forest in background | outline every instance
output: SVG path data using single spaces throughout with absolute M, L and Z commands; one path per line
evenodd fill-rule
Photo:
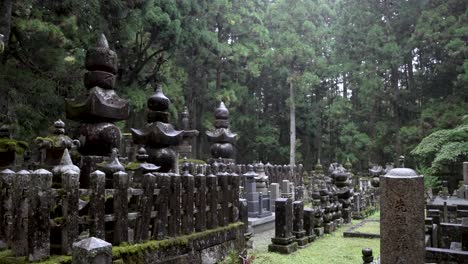
M 289 163 L 289 128 L 290 84 L 294 87 L 297 140 L 296 161 L 309 169 L 319 160 L 323 163 L 350 161 L 356 170 L 367 170 L 369 163 L 399 162 L 398 156 L 405 155 L 405 166 L 426 170 L 430 173 L 459 170 L 460 162 L 468 158 L 468 12 L 466 0 L 417 0 L 411 1 L 339 0 L 67 0 L 2 0 L 0 7 L 0 33 L 5 34 L 0 63 L 0 118 L 12 120 L 16 123 L 15 137 L 26 141 L 47 133 L 51 124 L 58 118 L 65 119 L 64 99 L 76 97 L 85 92 L 83 80 L 85 50 L 93 45 L 103 32 L 120 58 L 116 93 L 131 101 L 132 111 L 130 119 L 120 125 L 125 132 L 131 127 L 141 127 L 145 122 L 146 101 L 158 83 L 162 84 L 165 94 L 172 100 L 172 122 L 178 125 L 180 113 L 185 105 L 190 109 L 192 127 L 202 132 L 193 145 L 197 158 L 206 159 L 209 155 L 209 146 L 204 132 L 212 128 L 214 108 L 223 100 L 231 112 L 231 130 L 239 134 L 236 146 L 238 162 L 266 161 L 277 163 Z M 69 132 L 73 127 L 72 121 L 66 121 Z

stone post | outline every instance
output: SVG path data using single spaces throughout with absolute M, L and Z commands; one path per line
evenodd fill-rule
M 414 170 L 403 168 L 391 169 L 385 176 L 380 176 L 381 202 L 381 222 L 380 226 L 381 242 L 381 264 L 408 263 L 425 263 L 425 222 L 424 209 L 425 205 L 424 198 L 424 189 L 423 176 L 418 176 Z
M 206 230 L 206 204 L 207 206 L 206 197 L 206 176 L 201 173 L 200 173 L 195 176 L 195 186 L 196 190 L 195 199 L 195 203 L 197 210 L 195 214 L 195 231 L 200 232 Z
M 153 238 L 159 240 L 163 240 L 167 235 L 167 228 L 166 226 L 168 222 L 168 203 L 169 197 L 171 190 L 171 177 L 164 173 L 157 173 L 156 178 L 157 186 L 159 187 L 160 191 L 155 201 L 154 206 L 157 212 L 158 217 L 154 218 L 153 225 Z
M 7 169 L 0 171 L 0 250 L 4 249 L 9 243 L 9 238 L 11 237 L 12 227 L 12 193 L 13 181 L 15 173 L 14 171 Z
M 80 176 L 78 172 L 69 170 L 62 175 L 62 181 L 65 193 L 62 202 L 62 208 L 64 221 L 62 231 L 62 253 L 67 254 L 71 254 L 73 244 L 79 236 L 79 217 L 78 213 L 79 209 L 79 176 Z
M 276 199 L 281 197 L 280 189 L 279 188 L 279 184 L 277 183 L 271 183 L 269 187 L 270 193 L 270 198 L 271 210 L 274 211 L 275 209 L 275 203 Z
M 149 236 L 149 230 L 151 219 L 151 215 L 153 202 L 155 181 L 155 176 L 150 173 L 146 173 L 143 177 L 142 188 L 143 186 L 143 192 L 142 196 L 140 200 L 139 208 L 140 208 L 141 215 L 137 221 L 135 233 L 135 241 L 138 242 L 148 240 Z
M 27 236 L 28 232 L 28 215 L 29 199 L 28 194 L 30 186 L 30 171 L 22 170 L 17 172 L 13 180 L 13 192 L 12 207 L 13 225 L 11 231 L 11 248 L 13 253 L 17 256 L 26 256 L 28 249 L 28 240 Z
M 171 192 L 168 204 L 169 204 L 169 211 L 171 216 L 168 222 L 168 235 L 171 237 L 176 237 L 180 235 L 181 227 L 181 176 L 176 174 L 170 174 L 171 182 Z
M 217 209 L 218 205 L 217 177 L 212 174 L 211 174 L 207 176 L 206 175 L 207 193 L 207 201 L 210 209 L 207 215 L 207 222 L 206 220 L 207 229 L 212 229 L 218 227 Z
M 308 243 L 308 237 L 305 236 L 306 232 L 304 229 L 304 206 L 302 201 L 294 201 L 293 204 L 293 210 L 294 214 L 293 223 L 293 233 L 296 237 L 295 241 L 297 242 L 299 247 L 301 248 L 305 247 Z
M 105 241 L 94 237 L 90 237 L 82 240 L 73 244 L 72 264 L 87 264 L 91 263 L 98 264 L 112 264 L 112 245 Z
M 50 218 L 50 210 L 52 202 L 51 192 L 52 178 L 52 173 L 44 169 L 40 169 L 33 172 L 31 176 L 30 181 L 28 224 L 28 256 L 29 261 L 39 261 L 50 256 L 50 226 L 49 222 Z
M 295 241 L 296 236 L 292 235 L 293 223 L 290 219 L 293 219 L 293 213 L 292 200 L 288 198 L 279 198 L 274 202 L 276 203 L 275 208 L 275 236 L 272 240 L 272 244 L 268 245 L 268 251 L 281 253 L 284 254 L 288 254 L 293 252 L 297 250 L 298 245 Z
M 184 191 L 182 195 L 182 208 L 184 212 L 182 216 L 182 234 L 188 235 L 192 233 L 194 229 L 194 220 L 193 222 L 194 214 L 194 177 L 186 171 L 181 177 L 181 181 Z
M 305 210 L 304 208 L 304 215 L 303 217 L 304 221 L 304 225 L 305 235 L 308 239 L 308 241 L 309 243 L 314 241 L 316 236 L 315 235 L 314 229 L 315 223 L 315 212 L 314 210 L 310 208 L 306 208 Z
M 363 250 L 362 248 L 362 254 L 363 264 L 370 264 L 372 263 L 374 259 L 372 249 L 368 248 L 364 248 Z
M 113 174 L 114 193 L 113 200 L 113 211 L 115 219 L 114 226 L 113 238 L 113 242 L 116 246 L 123 242 L 128 242 L 128 198 L 129 178 L 127 173 L 119 171 Z
M 468 251 L 468 218 L 464 218 L 466 217 L 462 218 L 461 231 L 462 250 L 464 251 Z
M 90 214 L 92 222 L 90 230 L 90 235 L 98 238 L 105 239 L 105 178 L 105 174 L 98 170 L 90 174 L 91 191 L 90 204 Z
M 466 185 L 467 183 L 468 185 L 468 162 L 463 162 L 463 179 Z

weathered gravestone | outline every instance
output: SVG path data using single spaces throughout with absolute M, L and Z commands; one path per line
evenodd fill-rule
M 93 237 L 82 240 L 73 244 L 73 251 L 72 264 L 108 264 L 112 263 L 112 245 L 106 241 Z
M 275 211 L 275 237 L 271 239 L 273 243 L 268 246 L 268 251 L 276 252 L 284 254 L 288 254 L 296 251 L 298 246 L 297 242 L 295 242 L 296 238 L 292 233 L 293 227 L 293 222 L 291 221 L 293 218 L 293 211 L 292 200 L 288 198 L 280 198 L 276 200 Z
M 381 202 L 381 222 L 380 226 L 381 242 L 381 264 L 412 263 L 425 263 L 425 247 L 424 243 L 425 239 L 424 192 L 424 187 L 423 176 L 418 176 L 415 171 L 407 168 L 398 168 L 390 170 L 385 176 L 380 176 Z

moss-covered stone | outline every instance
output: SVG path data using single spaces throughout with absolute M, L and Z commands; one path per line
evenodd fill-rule
M 30 263 L 27 258 L 28 257 L 15 257 L 11 251 L 9 250 L 5 250 L 7 251 L 0 251 L 0 264 L 25 264 Z M 71 264 L 72 262 L 72 257 L 70 256 L 59 256 L 53 255 L 46 260 L 41 262 L 37 262 L 37 264 Z
M 24 153 L 29 147 L 28 143 L 24 141 L 19 141 L 14 139 L 6 138 L 1 138 L 0 141 L 0 152 L 14 152 L 19 155 L 23 155 Z

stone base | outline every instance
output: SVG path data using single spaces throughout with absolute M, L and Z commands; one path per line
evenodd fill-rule
M 271 244 L 268 247 L 268 251 L 271 252 L 276 252 L 282 254 L 289 254 L 293 252 L 297 251 L 298 246 L 297 242 L 293 242 L 293 243 L 287 245 Z
M 314 228 L 314 231 L 317 237 L 322 237 L 324 233 L 324 227 L 320 227 L 318 228 Z
M 255 217 L 259 218 L 263 218 L 268 217 L 273 215 L 271 211 L 264 211 L 260 214 L 256 214 L 258 215 Z
M 324 232 L 325 234 L 329 234 L 335 231 L 335 223 L 333 222 L 329 222 L 331 223 L 326 223 L 324 227 Z
M 309 242 L 308 237 L 301 237 L 303 238 L 298 238 L 295 240 L 298 245 L 299 248 L 305 248 L 307 246 Z
M 314 234 L 307 237 L 308 238 L 308 242 L 310 243 L 314 241 L 316 239 L 316 235 Z

